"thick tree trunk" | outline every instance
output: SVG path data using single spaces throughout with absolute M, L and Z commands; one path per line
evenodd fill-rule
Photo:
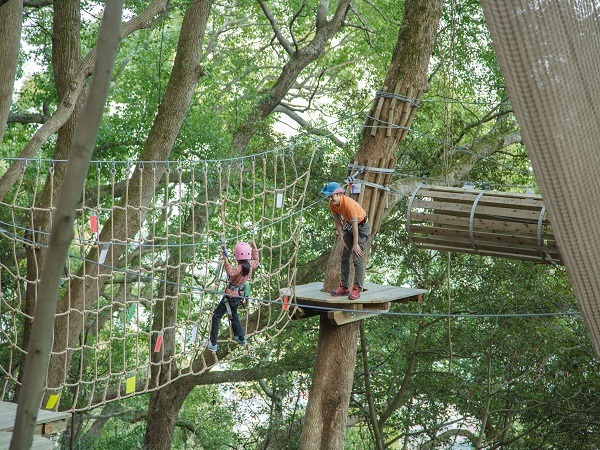
M 23 4 L 22 0 L 11 0 L 0 6 L 0 143 L 2 142 L 3 136 L 11 106 L 15 78 L 17 70 L 20 45 L 23 9 Z
M 345 429 L 356 360 L 356 350 L 358 335 L 359 322 L 355 322 L 341 326 L 330 324 L 326 313 L 320 316 L 320 327 L 312 386 L 301 437 L 301 449 L 343 449 L 345 442 Z
M 99 54 L 90 96 L 86 102 L 82 116 L 82 122 L 78 127 L 67 174 L 60 194 L 50 239 L 50 245 L 44 266 L 40 286 L 40 297 L 37 303 L 30 344 L 28 348 L 28 359 L 22 389 L 29 395 L 24 395 L 19 401 L 15 422 L 14 433 L 11 442 L 11 450 L 31 448 L 38 411 L 43 394 L 43 386 L 50 356 L 52 333 L 62 269 L 74 234 L 73 229 L 74 216 L 80 193 L 84 184 L 93 148 L 101 121 L 109 89 L 113 66 L 120 40 L 118 33 L 123 4 L 123 0 L 110 0 L 107 4 L 99 34 Z
M 201 73 L 200 56 L 205 28 L 212 0 L 205 0 L 192 3 L 184 18 L 173 69 L 164 97 L 139 159 L 145 161 L 167 161 L 189 107 Z M 55 352 L 64 350 L 69 347 L 75 347 L 80 337 L 85 319 L 80 311 L 91 308 L 88 303 L 96 299 L 103 284 L 102 274 L 106 274 L 119 258 L 123 249 L 119 248 L 108 254 L 105 266 L 99 267 L 96 263 L 88 262 L 84 263 L 79 271 L 79 276 L 72 282 L 69 295 L 60 299 L 58 309 L 59 313 L 65 313 L 56 319 L 53 348 Z M 143 220 L 144 207 L 148 205 L 158 184 L 166 169 L 166 164 L 159 164 L 151 168 L 136 168 L 130 183 L 133 188 L 128 191 L 127 198 L 122 201 L 120 206 L 106 222 L 99 239 L 105 243 L 112 240 L 126 241 L 136 235 Z M 59 389 L 65 381 L 66 369 L 70 363 L 72 351 L 52 356 L 48 377 L 48 388 Z M 86 261 L 96 261 L 98 256 L 96 247 L 86 256 Z M 84 280 L 82 274 L 98 276 L 98 282 L 89 283 Z
M 82 60 L 80 37 L 80 25 L 81 21 L 80 8 L 80 0 L 64 0 L 54 4 L 52 43 L 52 63 L 59 104 L 65 99 L 69 92 L 69 86 L 74 82 Z M 85 97 L 84 91 L 76 101 L 74 112 L 59 130 L 54 155 L 54 159 L 66 159 L 70 152 L 75 126 L 81 106 Z
M 384 168 L 395 168 L 397 147 L 412 121 L 421 96 L 426 89 L 426 77 L 435 37 L 442 10 L 442 0 L 406 0 L 405 13 L 397 43 L 382 91 L 393 95 L 380 96 L 373 101 L 368 121 L 363 129 L 362 137 L 355 161 L 358 166 Z M 344 448 L 345 424 L 351 391 L 355 363 L 358 323 L 341 326 L 335 333 L 330 332 L 326 318 L 322 317 L 314 376 L 308 403 L 302 439 L 302 449 L 331 449 Z M 368 257 L 370 245 L 385 214 L 386 192 L 375 187 L 363 186 L 363 190 L 358 199 L 368 213 L 372 229 L 364 257 Z M 327 270 L 324 290 L 331 290 L 339 281 L 339 251 L 341 247 L 338 241 L 330 258 Z M 367 170 L 362 178 L 376 185 L 386 185 L 389 180 L 389 175 Z M 339 358 L 339 351 L 354 353 L 354 357 Z M 342 404 L 322 400 L 330 398 L 333 392 Z M 396 124 L 398 128 L 390 128 L 388 124 Z M 337 361 L 332 366 L 327 361 Z
M 166 385 L 158 391 L 154 392 L 150 399 L 144 448 L 155 450 L 167 450 L 171 449 L 174 429 L 183 403 L 195 385 L 188 383 L 178 383 Z
M 64 101 L 69 92 L 69 87 L 74 80 L 81 62 L 80 27 L 81 20 L 79 0 L 65 0 L 54 4 L 52 43 L 52 65 L 59 104 Z M 26 313 L 32 317 L 38 293 L 38 284 L 44 262 L 45 250 L 47 243 L 46 232 L 52 228 L 51 216 L 49 205 L 55 205 L 66 169 L 66 165 L 60 164 L 55 167 L 54 173 L 48 173 L 43 190 L 34 210 L 33 229 L 44 233 L 34 233 L 32 240 L 40 245 L 29 246 L 27 254 L 28 262 L 26 300 Z M 73 113 L 58 132 L 54 155 L 54 159 L 63 160 L 68 159 L 73 137 L 76 122 L 86 94 L 85 89 L 79 96 L 74 107 Z M 27 320 L 24 325 L 23 341 L 22 348 L 27 348 L 29 339 L 31 322 Z
M 176 352 L 176 334 L 177 312 L 179 296 L 178 287 L 181 282 L 181 266 L 178 261 L 186 260 L 192 257 L 194 250 L 190 247 L 183 249 L 179 247 L 171 252 L 168 260 L 166 278 L 170 283 L 162 282 L 158 290 L 160 300 L 156 305 L 152 325 L 151 348 L 155 347 L 159 331 L 163 337 L 161 351 L 151 353 L 151 361 L 150 386 L 166 386 L 172 378 L 176 378 L 178 369 L 174 356 Z M 149 411 L 156 407 L 162 409 L 161 399 L 170 396 L 169 391 L 163 392 L 159 390 L 151 394 Z M 183 233 L 193 233 L 193 214 L 189 214 L 186 218 Z M 154 421 L 154 416 L 147 414 L 151 419 L 147 421 L 154 427 L 159 426 Z M 176 422 L 181 404 L 172 413 Z M 189 386 L 185 385 L 180 391 L 188 391 L 192 389 L 193 385 Z M 156 439 L 149 428 L 147 439 Z M 169 402 L 169 408 L 176 407 Z M 158 418 L 159 422 L 164 419 Z

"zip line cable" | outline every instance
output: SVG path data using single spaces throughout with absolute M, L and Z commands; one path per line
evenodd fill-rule
M 362 313 L 375 312 L 379 315 L 386 316 L 431 317 L 444 318 L 499 318 L 522 317 L 543 317 L 564 316 L 581 315 L 580 311 L 547 312 L 541 313 L 475 313 L 471 314 L 455 313 L 424 313 L 400 312 L 373 310 L 363 309 L 359 311 L 352 309 L 333 307 L 329 308 L 319 307 L 298 302 L 293 304 L 304 309 L 311 309 L 327 311 L 341 311 L 351 313 Z M 68 257 L 100 266 L 122 274 L 131 276 L 144 281 L 150 281 L 163 283 L 176 287 L 182 287 L 194 292 L 198 292 L 220 296 L 224 295 L 225 291 L 204 288 L 183 283 L 174 282 L 170 280 L 162 278 L 156 278 L 133 271 L 102 263 L 85 258 L 78 255 L 69 253 Z M 12 239 L 17 239 L 22 242 L 32 245 L 37 245 L 47 248 L 48 246 L 17 236 L 13 235 L 0 227 L 0 233 L 1 233 Z M 256 297 L 249 297 L 252 301 L 267 304 L 284 305 L 283 301 L 269 299 Z

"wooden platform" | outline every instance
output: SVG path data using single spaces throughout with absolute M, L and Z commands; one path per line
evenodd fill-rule
M 292 303 L 310 313 L 306 316 L 311 316 L 310 312 L 327 312 L 329 320 L 338 325 L 361 320 L 387 312 L 391 302 L 398 302 L 407 303 L 411 301 L 418 302 L 427 291 L 422 289 L 415 289 L 386 285 L 379 285 L 371 283 L 365 283 L 363 292 L 358 300 L 349 300 L 346 296 L 334 297 L 327 292 L 322 292 L 323 282 L 315 282 L 308 284 L 295 286 Z M 283 290 L 282 295 L 290 295 L 289 291 Z
M 541 196 L 533 194 L 522 194 L 438 186 L 422 185 L 415 189 L 409 199 L 407 210 L 406 228 L 411 242 L 418 247 L 441 251 L 460 252 L 490 256 L 510 258 L 549 264 L 562 264 L 562 260 L 552 228 Z
M 37 416 L 32 449 L 38 450 L 45 449 L 53 449 L 53 443 L 48 439 L 43 438 L 42 436 L 63 431 L 66 429 L 70 414 L 65 412 L 57 412 L 40 409 Z M 9 448 L 17 410 L 17 404 L 13 403 L 0 401 L 0 450 Z
M 32 443 L 31 450 L 51 450 L 55 447 L 52 441 L 46 438 L 34 435 Z M 10 448 L 10 444 L 12 437 L 12 432 L 0 432 L 0 450 L 7 450 Z

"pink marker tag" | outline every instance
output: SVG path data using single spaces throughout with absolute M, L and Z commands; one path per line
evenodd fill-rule
M 155 352 L 159 352 L 161 348 L 163 340 L 163 334 L 161 331 L 157 337 L 155 344 L 154 351 Z
M 95 212 L 94 211 L 90 217 L 90 222 L 91 232 L 93 233 L 97 233 L 98 231 L 98 220 L 97 216 Z

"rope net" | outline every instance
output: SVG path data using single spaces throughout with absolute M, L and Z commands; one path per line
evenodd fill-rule
M 223 243 L 231 254 L 236 241 L 257 242 L 261 264 L 252 276 L 249 306 L 238 311 L 250 341 L 266 341 L 278 335 L 290 321 L 292 311 L 282 307 L 281 292 L 293 289 L 303 207 L 315 148 L 297 153 L 292 147 L 243 158 L 217 161 L 137 162 L 96 161 L 91 164 L 74 225 L 75 235 L 68 255 L 61 284 L 50 364 L 42 408 L 69 411 L 84 410 L 118 399 L 155 390 L 179 378 L 206 371 L 226 356 L 229 361 L 248 354 L 232 340 L 229 323 L 221 323 L 218 356 L 206 349 L 212 312 L 222 297 L 227 282 L 220 251 Z M 6 161 L 21 166 L 20 178 L 0 207 L 0 291 L 0 400 L 12 401 L 18 395 L 46 248 L 52 224 L 52 214 L 67 161 L 41 160 Z
M 524 0 L 505 2 L 483 0 L 482 6 L 513 108 L 537 178 L 569 277 L 596 351 L 600 356 L 600 265 L 598 261 L 598 248 L 600 244 L 600 209 L 597 205 L 600 192 L 600 159 L 597 154 L 600 131 L 597 112 L 600 108 L 600 61 L 597 54 L 600 43 L 600 24 L 598 20 L 599 3 L 593 0 L 539 1 Z

